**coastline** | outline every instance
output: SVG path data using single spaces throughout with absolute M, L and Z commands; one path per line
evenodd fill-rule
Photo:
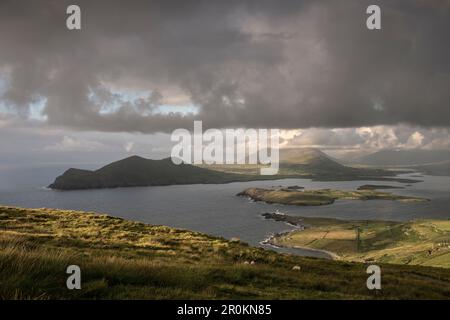
M 321 258 L 329 260 L 340 260 L 341 258 L 340 256 L 333 252 L 325 250 L 311 248 L 307 247 L 297 246 L 285 246 L 274 242 L 274 239 L 281 236 L 286 236 L 295 231 L 297 231 L 300 229 L 295 229 L 293 230 L 289 230 L 269 235 L 267 238 L 260 242 L 261 245 L 270 246 L 275 248 L 286 249 L 299 249 L 305 251 L 321 254 Z M 313 255 L 310 257 L 318 257 L 317 255 Z M 296 255 L 303 256 L 303 255 L 296 254 Z

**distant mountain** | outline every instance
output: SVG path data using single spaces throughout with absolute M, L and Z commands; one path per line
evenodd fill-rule
M 428 175 L 443 176 L 450 176 L 450 161 L 446 162 L 436 163 L 414 166 L 409 167 Z
M 307 166 L 311 167 L 315 167 L 335 169 L 345 167 L 336 160 L 331 158 L 331 157 L 320 150 L 315 148 L 281 148 L 280 151 L 280 164 L 291 164 Z
M 450 150 L 382 150 L 354 160 L 355 163 L 366 165 L 381 166 L 404 166 L 426 164 L 450 161 Z
M 359 170 L 342 164 L 335 159 L 318 149 L 314 148 L 282 148 L 280 151 L 280 168 L 301 168 L 306 171 L 314 172 L 318 171 L 323 172 L 345 172 Z
M 392 180 L 401 181 L 396 178 L 387 178 L 397 175 L 393 171 L 371 168 L 360 168 L 344 165 L 340 163 L 335 159 L 318 149 L 312 148 L 284 148 L 280 150 L 280 169 L 279 174 L 286 176 L 299 176 L 315 180 L 324 181 L 349 180 Z
M 62 175 L 56 178 L 49 188 L 63 190 L 106 188 L 142 186 L 163 185 L 184 184 L 207 183 L 225 183 L 235 181 L 249 180 L 249 176 L 220 172 L 206 169 L 187 164 L 175 165 L 170 158 L 159 160 L 146 159 L 138 156 L 134 156 L 114 162 L 95 171 L 75 169 L 71 168 Z

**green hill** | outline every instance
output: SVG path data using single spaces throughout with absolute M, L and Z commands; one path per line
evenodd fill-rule
M 313 148 L 284 148 L 280 150 L 280 173 L 288 175 L 290 174 L 309 175 L 318 180 L 343 180 L 364 179 L 369 177 L 378 178 L 385 176 L 392 176 L 396 173 L 384 170 L 363 168 L 357 168 L 343 165 L 320 150 Z
M 279 150 L 280 160 L 278 175 L 273 178 L 289 177 L 290 178 L 306 178 L 321 181 L 352 180 L 365 180 L 396 181 L 410 183 L 418 182 L 417 180 L 405 179 L 400 179 L 395 177 L 397 173 L 393 171 L 373 168 L 362 168 L 347 166 L 340 163 L 320 150 L 313 148 L 283 148 Z M 258 175 L 261 165 L 249 165 L 216 165 L 210 166 L 202 165 L 201 168 L 209 168 L 220 172 L 253 175 Z
M 320 150 L 315 148 L 281 148 L 280 151 L 280 162 L 283 164 L 289 164 L 307 165 L 312 167 L 333 168 L 340 168 L 345 167 L 336 160 L 331 158 L 331 157 Z
M 238 241 L 231 241 L 194 232 L 128 221 L 108 216 L 82 212 L 45 209 L 26 209 L 0 206 L 0 299 L 7 299 L 450 299 L 450 269 L 416 266 L 380 264 L 382 271 L 382 290 L 377 292 L 366 289 L 366 264 L 299 257 L 251 247 Z M 68 265 L 78 265 L 81 269 L 81 290 L 67 290 L 66 285 Z

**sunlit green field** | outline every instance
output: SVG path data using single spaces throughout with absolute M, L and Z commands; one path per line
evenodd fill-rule
M 418 220 L 407 222 L 369 221 L 348 221 L 333 219 L 311 218 L 298 218 L 294 219 L 303 220 L 307 228 L 301 231 L 296 231 L 280 236 L 273 240 L 274 244 L 293 247 L 298 246 L 324 250 L 334 252 L 343 259 L 354 261 L 372 261 L 403 264 L 432 266 L 450 268 L 450 220 Z

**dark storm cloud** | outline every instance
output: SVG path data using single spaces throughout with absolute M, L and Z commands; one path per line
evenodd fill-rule
M 9 81 L 0 101 L 25 115 L 32 104 L 45 98 L 45 113 L 49 124 L 86 130 L 157 132 L 192 126 L 193 118 L 203 120 L 205 126 L 214 127 L 240 126 L 293 128 L 310 127 L 352 127 L 403 123 L 422 126 L 450 126 L 450 7 L 447 1 L 163 1 L 2 1 L 0 5 L 0 71 Z M 170 100 L 174 92 L 200 107 L 199 114 L 156 114 L 154 109 L 166 99 Z M 82 31 L 68 31 L 65 27 L 65 7 L 76 2 L 82 8 Z M 382 31 L 370 31 L 365 28 L 366 7 L 374 2 L 382 8 Z M 160 92 L 162 96 L 132 101 L 112 91 L 112 87 L 136 88 L 152 92 Z M 107 112 L 101 110 L 111 105 L 116 106 Z

